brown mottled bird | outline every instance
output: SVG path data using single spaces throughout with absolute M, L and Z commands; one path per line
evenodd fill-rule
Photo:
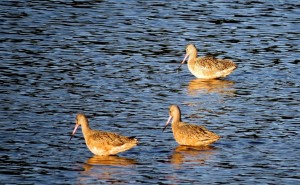
M 121 152 L 128 150 L 137 145 L 138 141 L 134 137 L 130 137 L 122 136 L 118 134 L 112 132 L 108 132 L 97 130 L 93 130 L 89 127 L 89 123 L 87 117 L 83 114 L 77 114 L 76 119 L 76 124 L 71 137 L 69 141 L 70 141 L 78 128 L 81 124 L 84 138 L 87 146 L 92 153 L 96 155 L 114 155 Z
M 197 49 L 195 45 L 193 44 L 189 44 L 186 48 L 186 54 L 181 64 L 182 66 L 188 57 L 188 68 L 192 74 L 198 78 L 205 79 L 212 79 L 225 77 L 234 71 L 237 67 L 237 66 L 233 61 L 226 59 L 218 59 L 212 56 L 209 56 L 197 58 Z
M 181 112 L 178 106 L 176 105 L 171 105 L 169 111 L 170 116 L 163 130 L 163 132 L 170 122 L 172 119 L 172 129 L 174 137 L 177 143 L 181 145 L 194 146 L 204 146 L 209 145 L 215 142 L 220 139 L 220 136 L 210 131 L 204 127 L 202 126 L 191 124 L 186 123 L 181 121 Z

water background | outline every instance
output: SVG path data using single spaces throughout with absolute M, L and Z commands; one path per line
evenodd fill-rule
M 1 152 L 0 159 L 0 182 L 7 184 L 150 184 L 300 184 L 300 145 L 299 141 L 300 117 L 300 72 L 299 68 L 300 22 L 300 3 L 296 0 L 252 1 L 137 1 L 133 0 L 115 1 L 62 0 L 40 1 L 29 0 L 11 1 L 5 0 L 0 2 L 0 125 Z M 140 145 L 117 156 L 103 157 L 95 157 L 86 147 L 80 130 L 68 145 L 67 141 L 75 124 L 75 117 L 78 112 L 86 113 L 92 128 L 115 132 L 129 136 L 136 136 L 140 141 Z M 168 106 L 175 103 L 181 107 L 184 121 L 203 125 L 223 137 L 211 147 L 199 148 L 179 147 L 174 140 L 170 127 L 162 134 L 162 129 L 168 117 Z M 185 45 L 192 42 L 199 48 L 199 55 L 213 54 L 218 57 L 231 59 L 238 64 L 239 68 L 226 79 L 209 81 L 198 81 L 188 70 L 186 65 L 177 73 L 176 69 L 185 55 Z

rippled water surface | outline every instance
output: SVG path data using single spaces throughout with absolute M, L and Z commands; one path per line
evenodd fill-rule
M 5 0 L 0 2 L 0 57 L 1 61 L 0 79 L 1 85 L 0 94 L 1 184 L 40 184 L 212 184 L 300 184 L 300 145 L 299 141 L 300 117 L 300 72 L 299 68 L 300 4 L 298 0 L 250 1 L 136 1 L 132 0 L 120 1 L 57 0 L 45 1 L 9 1 Z M 138 146 L 117 156 L 101 157 L 93 156 L 86 147 L 80 130 L 68 145 L 67 141 L 74 126 L 75 115 L 79 112 L 84 112 L 88 117 L 93 128 L 116 132 L 128 136 L 135 136 L 141 141 Z M 168 117 L 168 108 L 170 104 L 177 104 L 181 107 L 184 121 L 203 125 L 222 136 L 221 140 L 209 147 L 196 148 L 177 146 L 169 127 L 163 134 L 162 129 Z M 200 81 L 190 74 L 185 64 L 179 72 L 175 70 L 179 65 L 185 53 L 185 46 L 189 43 L 195 43 L 199 50 L 199 55 L 212 54 L 218 57 L 231 59 L 239 65 L 238 69 L 224 80 Z

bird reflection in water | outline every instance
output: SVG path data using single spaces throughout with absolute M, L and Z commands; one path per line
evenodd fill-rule
M 228 95 L 233 95 L 235 94 L 235 90 L 233 87 L 234 83 L 233 81 L 217 79 L 206 80 L 200 79 L 195 79 L 191 80 L 188 86 L 188 93 L 191 95 L 196 95 L 200 93 L 216 93 Z
M 87 160 L 84 165 L 88 166 L 92 166 L 91 167 L 86 169 L 84 166 L 86 172 L 87 171 L 94 166 L 100 165 L 113 166 L 127 166 L 136 164 L 136 161 L 133 159 L 126 158 L 117 156 L 116 155 L 110 156 L 97 156 L 95 155 Z
M 84 170 L 81 174 L 81 176 L 78 183 L 83 184 L 90 182 L 96 181 L 99 182 L 110 182 L 114 184 L 124 184 L 128 183 L 128 178 L 125 177 L 134 175 L 135 171 L 131 169 L 134 168 L 135 164 L 137 164 L 136 160 L 123 157 L 121 157 L 114 155 L 116 156 L 94 156 L 90 158 L 83 164 L 83 168 Z
M 177 166 L 180 166 L 181 164 L 200 165 L 205 165 L 205 162 L 209 159 L 216 153 L 217 149 L 216 147 L 208 145 L 209 146 L 196 146 L 198 147 L 192 146 L 186 146 L 180 145 L 175 148 L 171 157 L 171 163 Z

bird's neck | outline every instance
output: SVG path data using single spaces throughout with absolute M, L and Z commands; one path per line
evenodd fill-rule
M 84 136 L 88 135 L 88 134 L 91 130 L 89 126 L 89 123 L 88 122 L 84 124 L 82 124 L 82 131 Z
M 175 124 L 181 122 L 181 116 L 180 112 L 178 112 L 180 113 L 173 116 L 172 125 L 174 123 Z
M 196 62 L 197 56 L 197 51 L 192 51 L 189 55 L 188 64 L 194 64 Z

